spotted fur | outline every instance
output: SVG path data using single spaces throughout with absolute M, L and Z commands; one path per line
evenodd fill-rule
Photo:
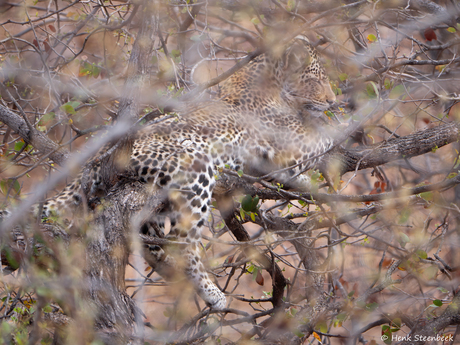
M 171 220 L 171 230 L 168 236 L 190 244 L 180 254 L 185 259 L 184 270 L 205 302 L 214 309 L 223 309 L 227 305 L 225 296 L 210 279 L 200 259 L 199 244 L 202 232 L 207 223 L 217 168 L 226 166 L 236 170 L 242 169 L 253 174 L 265 174 L 291 166 L 296 166 L 272 176 L 277 180 L 301 188 L 308 188 L 308 179 L 301 173 L 317 164 L 321 158 L 319 155 L 331 147 L 332 139 L 325 134 L 312 116 L 327 109 L 336 100 L 328 79 L 315 51 L 303 36 L 297 36 L 279 57 L 274 51 L 257 57 L 222 84 L 219 100 L 193 106 L 183 111 L 180 117 L 144 127 L 135 137 L 128 168 L 139 180 L 151 186 L 153 190 L 164 190 L 169 203 L 169 213 L 165 214 Z M 81 179 L 78 178 L 56 197 L 47 201 L 44 206 L 45 215 L 51 210 L 81 203 L 82 199 L 80 192 Z M 145 257 L 161 273 L 167 274 L 167 267 L 175 266 L 175 259 L 167 254 L 168 250 L 159 246 L 146 246 Z M 144 233 L 162 236 L 163 218 L 159 216 L 154 227 L 143 226 Z M 99 185 L 101 180 L 97 167 L 92 173 L 92 185 Z

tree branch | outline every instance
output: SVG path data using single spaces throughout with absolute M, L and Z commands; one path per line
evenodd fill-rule
M 19 135 L 25 142 L 30 144 L 39 151 L 44 154 L 50 153 L 49 156 L 56 164 L 62 166 L 69 156 L 69 152 L 47 137 L 47 136 L 35 129 L 30 130 L 24 119 L 3 105 L 0 105 L 0 121 L 6 125 Z

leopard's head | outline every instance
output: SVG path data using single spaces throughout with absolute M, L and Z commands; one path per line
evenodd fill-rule
M 328 109 L 335 102 L 336 97 L 330 85 L 329 80 L 316 51 L 305 36 L 298 35 L 291 43 L 285 51 L 278 66 L 278 78 L 282 85 L 282 90 L 281 94 L 284 100 L 289 104 L 300 111 L 306 110 L 316 112 L 322 112 Z

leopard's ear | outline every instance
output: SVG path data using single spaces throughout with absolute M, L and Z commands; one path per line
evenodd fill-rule
M 300 35 L 293 39 L 291 43 L 286 50 L 283 56 L 283 67 L 286 72 L 293 73 L 303 69 L 308 66 L 311 62 L 311 47 L 308 39 L 304 36 Z

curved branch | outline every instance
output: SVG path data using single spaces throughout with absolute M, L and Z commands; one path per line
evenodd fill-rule
M 39 151 L 44 154 L 50 153 L 49 157 L 58 165 L 62 166 L 69 156 L 69 152 L 50 139 L 45 135 L 34 128 L 30 129 L 27 125 L 26 121 L 18 115 L 3 105 L 0 105 L 0 120 L 20 136 L 25 142 L 30 144 Z
M 344 173 L 358 169 L 360 170 L 377 166 L 399 159 L 405 159 L 431 152 L 460 139 L 460 124 L 453 122 L 447 124 L 414 133 L 403 137 L 391 139 L 378 144 L 362 148 L 352 149 L 346 149 L 339 147 L 331 153 L 327 159 L 328 163 L 337 163 L 337 160 L 341 165 L 341 172 Z

